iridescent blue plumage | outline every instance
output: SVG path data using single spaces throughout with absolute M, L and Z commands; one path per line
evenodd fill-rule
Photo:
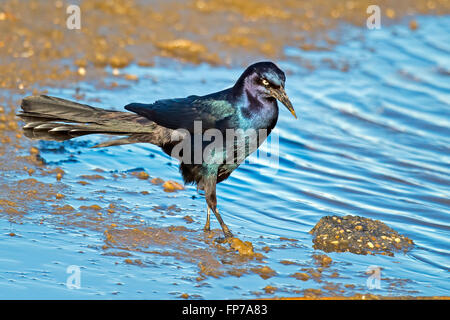
M 128 137 L 100 143 L 97 147 L 104 147 L 132 143 L 151 143 L 161 147 L 165 152 L 181 160 L 180 169 L 185 183 L 196 183 L 198 188 L 205 191 L 208 212 L 205 230 L 210 229 L 210 209 L 214 212 L 227 238 L 233 235 L 223 221 L 217 209 L 216 184 L 226 179 L 250 153 L 256 150 L 269 134 L 276 124 L 278 117 L 278 109 L 277 100 L 281 101 L 295 117 L 295 112 L 284 90 L 286 76 L 273 62 L 261 62 L 249 66 L 238 79 L 234 86 L 222 91 L 203 96 L 191 96 L 184 98 L 160 100 L 150 104 L 136 103 L 129 104 L 124 108 L 134 113 L 106 110 L 89 106 L 58 98 L 46 96 L 33 96 L 23 99 L 22 104 L 23 113 L 19 114 L 27 123 L 24 129 L 26 135 L 32 138 L 51 140 L 65 140 L 85 134 L 100 133 L 115 135 L 124 135 Z M 187 142 L 187 147 L 182 153 L 174 155 L 181 142 Z M 221 144 L 222 148 L 210 148 L 212 142 L 219 144 L 220 139 L 226 142 Z M 200 139 L 200 148 L 196 142 L 199 135 L 204 138 L 208 132 L 210 140 Z M 173 133 L 184 131 L 183 139 Z M 229 130 L 237 135 L 228 139 Z
M 225 137 L 227 129 L 255 130 L 256 136 L 246 137 L 253 140 L 253 148 L 249 147 L 244 151 L 244 158 L 256 149 L 270 133 L 276 124 L 278 117 L 277 98 L 296 116 L 284 90 L 285 75 L 276 65 L 270 62 L 261 62 L 249 66 L 231 88 L 204 96 L 190 96 L 186 98 L 159 100 L 152 104 L 139 104 L 135 103 L 127 105 L 125 109 L 134 112 L 151 120 L 162 126 L 172 129 L 185 129 L 194 135 L 194 122 L 199 120 L 202 124 L 202 133 L 209 129 L 218 129 Z M 217 210 L 216 189 L 216 184 L 228 178 L 232 171 L 236 169 L 243 160 L 233 156 L 233 161 L 225 161 L 225 151 L 223 163 L 188 163 L 182 162 L 180 167 L 185 183 L 197 183 L 198 188 L 204 190 L 208 206 L 217 216 L 226 236 L 231 236 L 231 232 L 221 220 Z M 233 148 L 236 154 L 243 141 L 238 141 L 231 147 L 227 146 L 228 149 Z M 167 153 L 171 154 L 173 145 L 162 147 Z M 209 229 L 209 211 L 205 229 Z M 261 129 L 265 131 L 263 136 L 259 133 Z

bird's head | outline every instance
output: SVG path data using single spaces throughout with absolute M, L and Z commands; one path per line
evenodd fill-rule
M 260 97 L 276 99 L 283 103 L 295 118 L 297 118 L 295 111 L 284 89 L 286 77 L 283 71 L 277 67 L 273 62 L 258 62 L 248 67 L 241 76 L 236 85 L 242 85 L 251 92 Z

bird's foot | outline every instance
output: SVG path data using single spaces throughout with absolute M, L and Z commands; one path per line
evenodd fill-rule
M 223 237 L 219 237 L 215 238 L 215 242 L 219 243 L 221 244 L 226 243 L 233 238 L 233 235 L 229 230 L 226 234 L 225 232 Z
M 228 239 L 225 237 L 218 237 L 214 239 L 214 241 L 221 244 L 226 243 Z

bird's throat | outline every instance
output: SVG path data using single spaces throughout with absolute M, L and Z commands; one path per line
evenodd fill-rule
M 271 115 L 278 110 L 276 99 L 258 94 L 251 91 L 245 88 L 245 95 L 246 99 L 245 107 L 255 116 L 262 116 L 267 115 L 267 116 Z

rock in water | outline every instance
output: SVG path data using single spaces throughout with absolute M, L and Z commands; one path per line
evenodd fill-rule
M 357 254 L 380 254 L 393 256 L 395 251 L 407 251 L 413 247 L 413 241 L 405 236 L 401 235 L 397 232 L 379 220 L 374 220 L 358 216 L 347 215 L 343 217 L 335 216 L 328 216 L 322 217 L 316 225 L 310 232 L 313 236 L 313 247 L 327 252 L 351 252 Z

